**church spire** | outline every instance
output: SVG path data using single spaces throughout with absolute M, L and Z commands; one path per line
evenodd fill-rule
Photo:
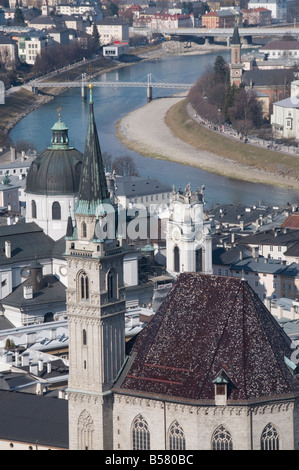
M 89 119 L 86 140 L 78 194 L 78 202 L 75 210 L 76 214 L 89 215 L 96 215 L 98 206 L 104 203 L 111 203 L 109 195 L 101 151 L 94 115 L 92 92 L 92 85 L 89 85 L 90 91 L 89 114 Z
M 240 37 L 239 32 L 238 25 L 237 21 L 235 21 L 234 28 L 234 30 L 231 42 L 232 45 L 239 45 L 240 43 Z

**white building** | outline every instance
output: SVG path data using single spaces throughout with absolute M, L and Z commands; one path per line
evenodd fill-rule
M 273 104 L 273 113 L 271 116 L 271 122 L 273 133 L 275 137 L 289 138 L 299 140 L 299 79 L 291 83 L 291 95 L 290 97 L 280 101 Z
M 292 0 L 249 0 L 248 4 L 248 8 L 252 8 L 256 9 L 261 7 L 270 10 L 272 14 L 272 18 L 277 20 L 280 21 L 284 21 L 286 20 L 288 15 L 289 9 L 292 6 L 293 2 Z
M 96 25 L 100 38 L 100 45 L 106 45 L 114 43 L 116 41 L 129 41 L 129 25 L 123 21 L 113 17 L 114 18 L 106 18 L 100 21 L 96 21 Z M 93 30 L 93 25 L 86 28 L 86 33 L 91 35 Z

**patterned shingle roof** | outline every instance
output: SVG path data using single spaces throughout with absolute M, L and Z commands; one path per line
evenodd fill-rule
M 240 279 L 188 273 L 179 276 L 175 286 L 149 324 L 138 336 L 132 348 L 130 358 L 124 371 L 114 389 L 115 392 L 168 399 L 192 403 L 203 402 L 214 402 L 214 380 L 223 369 L 230 379 L 230 392 L 228 398 L 230 403 L 261 399 L 267 397 L 286 395 L 299 392 L 299 382 L 286 365 L 284 357 L 290 358 L 292 352 L 289 339 L 264 305 L 246 282 Z

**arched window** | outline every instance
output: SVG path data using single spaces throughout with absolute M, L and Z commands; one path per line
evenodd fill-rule
M 81 227 L 82 231 L 81 229 L 82 238 L 86 238 L 87 236 L 87 227 L 85 222 L 83 222 Z
M 174 248 L 174 271 L 176 272 L 180 272 L 180 251 L 178 247 L 176 245 Z
M 37 218 L 37 209 L 35 200 L 32 200 L 31 203 L 31 212 L 32 218 Z
M 55 321 L 54 320 L 54 316 L 52 312 L 47 312 L 44 317 L 44 323 L 49 322 Z
M 181 427 L 177 421 L 174 421 L 170 427 L 169 430 L 169 450 L 185 450 L 186 448 L 185 437 L 183 429 Z
M 88 277 L 85 272 L 81 272 L 79 275 L 78 280 L 78 291 L 80 300 L 88 300 L 89 298 L 89 281 Z
M 202 272 L 203 270 L 203 252 L 202 248 L 197 248 L 195 252 L 195 264 L 196 272 Z
M 52 205 L 52 220 L 61 220 L 61 207 L 59 202 L 55 201 Z
M 215 450 L 233 450 L 233 446 L 232 439 L 231 435 L 224 425 L 220 425 L 214 432 L 212 438 L 212 449 Z
M 117 276 L 116 272 L 112 269 L 108 272 L 107 279 L 107 287 L 108 299 L 116 299 L 117 297 Z
M 85 410 L 80 414 L 78 421 L 78 424 L 79 450 L 93 450 L 93 443 L 94 425 L 93 421 L 89 413 Z
M 146 421 L 141 414 L 134 419 L 132 426 L 132 449 L 135 450 L 150 450 L 150 434 L 148 425 Z
M 87 343 L 87 333 L 85 329 L 83 329 L 82 336 L 83 341 L 83 345 L 85 345 L 86 347 Z
M 261 450 L 279 450 L 279 437 L 278 433 L 276 429 L 273 425 L 272 423 L 268 423 L 264 429 L 261 436 Z

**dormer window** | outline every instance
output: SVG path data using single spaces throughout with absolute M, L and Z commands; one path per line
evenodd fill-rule
M 215 402 L 216 406 L 224 406 L 227 404 L 228 390 L 231 383 L 230 379 L 226 372 L 222 369 L 217 375 L 214 381 L 213 381 L 215 389 Z

